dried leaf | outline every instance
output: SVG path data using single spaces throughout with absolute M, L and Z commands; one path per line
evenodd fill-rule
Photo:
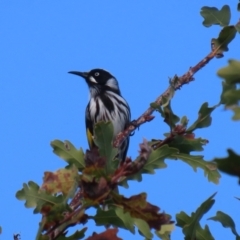
M 69 167 L 71 168 L 58 170 L 55 172 L 46 172 L 44 173 L 43 184 L 41 188 L 42 189 L 46 190 L 46 192 L 51 194 L 62 193 L 67 196 L 70 192 L 74 193 L 78 185 L 79 179 L 78 171 L 74 164 L 73 166 Z
M 113 201 L 118 205 L 123 207 L 124 211 L 126 211 L 130 213 L 131 217 L 144 220 L 144 221 L 148 223 L 149 227 L 160 231 L 161 225 L 171 223 L 169 215 L 162 213 L 159 212 L 160 208 L 156 206 L 151 204 L 146 201 L 146 194 L 144 193 L 140 193 L 142 194 L 135 195 L 129 198 L 126 198 L 113 192 L 112 197 L 113 195 Z
M 115 229 L 108 229 L 105 231 L 99 234 L 95 233 L 93 233 L 93 235 L 85 240 L 123 240 L 117 236 L 118 229 L 114 228 Z

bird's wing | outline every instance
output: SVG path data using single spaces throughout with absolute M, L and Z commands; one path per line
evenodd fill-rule
M 86 132 L 88 142 L 89 146 L 90 149 L 95 146 L 93 139 L 93 127 L 94 123 L 93 122 L 90 118 L 89 110 L 89 106 L 87 106 L 85 114 L 85 118 Z

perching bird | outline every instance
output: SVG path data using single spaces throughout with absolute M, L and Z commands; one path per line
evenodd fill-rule
M 114 138 L 119 132 L 123 131 L 130 122 L 131 116 L 129 105 L 126 101 L 121 95 L 119 87 L 118 82 L 115 77 L 108 72 L 102 69 L 93 69 L 92 71 L 86 72 L 70 71 L 69 73 L 77 75 L 83 77 L 88 85 L 90 93 L 90 99 L 88 104 L 86 108 L 85 117 L 86 129 L 88 141 L 90 149 L 94 146 L 93 135 L 93 128 L 96 123 L 100 121 L 111 121 L 113 125 L 114 129 Z M 122 144 L 119 148 L 118 158 L 123 162 L 125 160 L 129 144 L 129 136 Z

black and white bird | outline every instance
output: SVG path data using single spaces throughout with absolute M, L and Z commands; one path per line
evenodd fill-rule
M 115 77 L 105 70 L 101 69 L 93 69 L 92 71 L 86 72 L 71 71 L 68 73 L 74 74 L 80 76 L 85 79 L 88 85 L 90 93 L 90 99 L 88 104 L 86 108 L 85 117 L 86 129 L 87 137 L 90 149 L 95 146 L 93 139 L 93 132 L 94 124 L 100 121 L 111 121 L 113 125 L 114 129 L 114 138 L 119 132 L 123 131 L 130 122 L 131 116 L 130 109 L 128 104 L 121 94 L 119 87 L 118 82 Z M 129 144 L 129 136 L 122 144 L 119 148 L 118 158 L 123 162 L 125 160 Z

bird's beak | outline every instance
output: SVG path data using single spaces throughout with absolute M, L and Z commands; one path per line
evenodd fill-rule
M 87 72 L 83 72 L 73 71 L 69 71 L 68 73 L 80 76 L 85 79 L 87 78 L 88 74 Z

